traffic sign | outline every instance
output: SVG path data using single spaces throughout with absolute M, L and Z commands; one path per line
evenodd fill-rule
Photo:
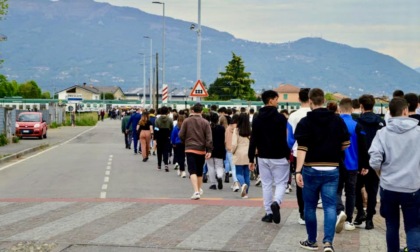
M 198 80 L 195 85 L 193 89 L 191 91 L 190 96 L 195 97 L 207 97 L 209 96 L 207 91 L 203 84 L 202 84 L 201 80 Z

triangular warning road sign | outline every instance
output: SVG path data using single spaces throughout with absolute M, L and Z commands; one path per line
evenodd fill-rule
M 208 93 L 201 81 L 202 80 L 198 80 L 195 85 L 194 87 L 191 91 L 190 96 L 195 97 L 208 97 Z

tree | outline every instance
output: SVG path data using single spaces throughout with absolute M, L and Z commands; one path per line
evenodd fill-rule
M 206 100 L 226 100 L 235 99 L 254 100 L 256 99 L 255 92 L 251 86 L 255 81 L 250 78 L 251 73 L 245 71 L 245 67 L 242 58 L 234 53 L 232 53 L 232 59 L 225 68 L 227 70 L 224 72 L 219 72 L 220 76 L 210 86 L 208 91 L 209 95 Z
M 41 98 L 44 99 L 50 99 L 51 97 L 51 95 L 49 91 L 45 91 L 47 92 L 43 92 L 41 95 Z
M 8 0 L 0 0 L 0 19 L 1 21 L 6 14 L 7 14 L 8 6 Z
M 24 98 L 26 99 L 31 98 L 41 98 L 41 89 L 40 89 L 35 81 L 29 81 L 25 83 L 20 85 L 18 90 L 18 94 Z
M 114 100 L 115 98 L 113 94 L 111 93 L 101 93 L 100 98 L 102 101 L 104 98 L 104 94 L 105 96 L 105 100 Z

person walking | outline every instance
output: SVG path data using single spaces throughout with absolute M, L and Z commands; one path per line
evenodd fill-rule
M 180 113 L 177 117 L 177 122 L 172 131 L 171 138 L 171 142 L 173 146 L 175 159 L 177 160 L 179 168 L 177 171 L 177 175 L 183 177 L 181 178 L 186 178 L 185 165 L 185 145 L 181 140 L 178 134 L 180 130 L 185 119 L 185 116 L 181 114 Z
M 121 128 L 123 135 L 124 133 L 125 147 L 127 149 L 131 149 L 132 136 L 132 132 L 131 129 L 127 129 L 127 125 L 130 118 L 130 113 L 127 111 L 121 122 Z
M 350 140 L 348 131 L 343 119 L 333 112 L 323 107 L 325 101 L 323 89 L 314 88 L 309 91 L 309 103 L 312 111 L 307 113 L 307 116 L 301 119 L 296 128 L 295 135 L 298 145 L 296 173 L 296 181 L 298 185 L 303 188 L 304 212 L 307 234 L 307 239 L 299 242 L 301 247 L 310 250 L 317 250 L 317 221 L 316 212 L 319 196 L 321 195 L 324 213 L 324 236 L 323 240 L 324 252 L 334 252 L 333 243 L 337 218 L 336 211 L 336 207 L 337 191 L 339 179 L 339 165 L 343 150 L 347 148 L 350 144 Z
M 297 144 L 295 140 L 294 135 L 297 125 L 302 118 L 306 117 L 307 113 L 311 111 L 309 104 L 309 94 L 310 88 L 300 88 L 299 94 L 300 108 L 294 112 L 290 114 L 288 121 L 288 125 L 290 129 L 288 132 L 288 140 L 289 146 L 293 146 L 292 149 L 293 160 L 292 161 L 292 166 L 296 170 L 297 148 Z M 299 216 L 298 223 L 302 225 L 306 224 L 305 223 L 304 212 L 304 204 L 302 192 L 302 188 L 296 185 L 296 193 L 299 211 Z
M 379 185 L 379 178 L 375 172 L 371 167 L 363 167 L 361 171 L 358 175 L 356 187 L 356 204 L 357 214 L 353 224 L 357 227 L 361 227 L 362 223 L 366 220 L 365 229 L 369 230 L 374 228 L 373 217 L 376 213 L 377 196 Z M 373 112 L 373 108 L 375 103 L 375 98 L 371 95 L 362 95 L 359 99 L 362 115 L 356 120 L 362 128 L 362 133 L 365 137 L 366 147 L 366 151 L 370 148 L 372 141 L 378 130 L 385 126 L 385 121 L 378 115 Z M 367 207 L 365 212 L 363 205 L 363 199 L 361 189 L 365 187 L 367 195 Z
M 211 184 L 209 188 L 215 190 L 216 188 L 216 182 L 219 190 L 223 189 L 223 176 L 224 172 L 223 163 L 226 156 L 225 141 L 225 129 L 222 125 L 218 124 L 219 120 L 219 116 L 214 113 L 210 113 L 210 123 L 212 134 L 213 144 L 213 148 L 211 158 L 207 159 L 206 162 L 208 170 L 209 183 Z
M 143 158 L 143 162 L 146 162 L 148 159 L 150 148 L 150 142 L 153 135 L 153 126 L 149 119 L 149 112 L 145 111 L 144 111 L 140 120 L 137 127 L 137 131 L 139 132 L 139 137 L 141 149 L 142 156 Z
M 154 135 L 154 139 L 156 140 L 157 152 L 158 165 L 157 170 L 161 170 L 162 159 L 163 157 L 163 162 L 165 166 L 165 171 L 169 173 L 169 166 L 168 168 L 170 141 L 171 134 L 173 127 L 173 123 L 172 119 L 168 117 L 169 109 L 165 106 L 160 108 L 161 114 L 158 119 L 157 118 L 155 122 Z
M 254 161 L 257 150 L 258 152 L 258 163 L 259 171 L 262 183 L 263 198 L 263 202 L 266 214 L 262 219 L 263 222 L 273 222 L 277 224 L 281 222 L 280 208 L 286 189 L 289 176 L 289 165 L 288 160 L 290 153 L 287 143 L 287 121 L 284 115 L 280 114 L 277 109 L 278 101 L 278 93 L 272 90 L 269 90 L 262 93 L 261 97 L 265 107 L 260 109 L 258 115 L 254 115 L 248 153 L 250 171 L 253 171 L 255 167 Z M 274 200 L 273 197 L 273 182 L 275 187 Z
M 238 118 L 237 125 L 232 136 L 232 149 L 233 160 L 235 167 L 236 176 L 240 184 L 241 188 L 241 196 L 244 200 L 248 198 L 248 193 L 250 185 L 250 172 L 249 167 L 248 152 L 250 140 L 251 132 L 251 128 L 248 114 L 244 113 L 241 113 Z
M 138 152 L 138 133 L 136 129 L 139 121 L 140 121 L 141 117 L 141 111 L 139 107 L 137 110 L 132 113 L 126 127 L 127 130 L 131 129 L 133 138 L 133 144 L 134 154 L 137 154 Z
M 236 169 L 235 165 L 233 161 L 232 146 L 232 138 L 235 127 L 236 129 L 237 122 L 239 115 L 235 113 L 232 117 L 231 122 L 226 129 L 225 134 L 225 138 L 226 154 L 225 167 L 227 164 L 230 168 L 232 174 L 233 184 L 231 187 L 234 192 L 238 192 L 240 188 L 239 182 L 236 175 Z
M 369 162 L 371 166 L 380 176 L 380 193 L 381 201 L 380 212 L 381 216 L 385 218 L 386 226 L 386 239 L 388 252 L 400 251 L 400 211 L 402 211 L 407 243 L 407 249 L 402 251 L 420 251 L 420 224 L 419 220 L 420 206 L 420 150 L 419 145 L 420 133 L 419 120 L 408 117 L 409 113 L 407 101 L 402 98 L 394 98 L 389 102 L 390 116 L 387 126 L 378 131 L 372 142 L 369 152 L 370 158 Z
M 185 149 L 187 161 L 188 171 L 190 175 L 190 179 L 194 192 L 190 199 L 199 200 L 203 192 L 201 188 L 202 184 L 203 170 L 205 159 L 210 159 L 213 147 L 212 134 L 209 122 L 201 116 L 203 107 L 199 102 L 192 107 L 192 111 L 189 117 L 184 122 L 178 135 L 183 143 L 185 144 Z

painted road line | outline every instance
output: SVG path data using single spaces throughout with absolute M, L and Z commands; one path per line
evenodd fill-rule
M 40 215 L 48 212 L 54 210 L 67 206 L 74 203 L 68 202 L 45 202 L 47 203 L 43 203 L 30 207 L 26 208 L 9 213 L 8 214 L 0 215 L 0 226 L 4 226 L 10 224 L 26 219 Z
M 102 244 L 125 245 L 133 245 L 140 240 L 150 234 L 163 227 L 167 225 L 181 216 L 188 213 L 197 206 L 191 205 L 165 205 L 141 217 L 107 233 L 101 236 L 90 242 L 90 243 L 95 244 Z
M 107 176 L 111 175 L 110 174 L 110 171 L 106 171 L 105 174 Z
M 108 186 L 107 184 L 103 184 L 102 186 L 102 190 L 107 190 Z
M 13 240 L 36 241 L 40 240 L 42 241 L 47 240 L 62 233 L 67 232 L 74 229 L 79 227 L 111 214 L 134 204 L 135 203 L 103 203 L 98 205 L 52 222 L 46 224 L 42 226 L 17 234 L 6 239 L 7 240 Z
M 106 192 L 104 191 L 100 193 L 100 197 L 101 199 L 105 199 L 106 197 Z
M 109 181 L 109 177 L 105 177 L 104 180 L 105 183 L 108 183 Z
M 199 249 L 207 250 L 208 248 L 212 248 L 212 250 L 221 250 L 238 231 L 242 229 L 255 214 L 260 210 L 259 208 L 239 207 L 230 207 L 208 222 L 197 231 L 187 238 L 177 246 L 177 248 L 188 249 Z M 223 226 L 223 232 L 220 231 Z

